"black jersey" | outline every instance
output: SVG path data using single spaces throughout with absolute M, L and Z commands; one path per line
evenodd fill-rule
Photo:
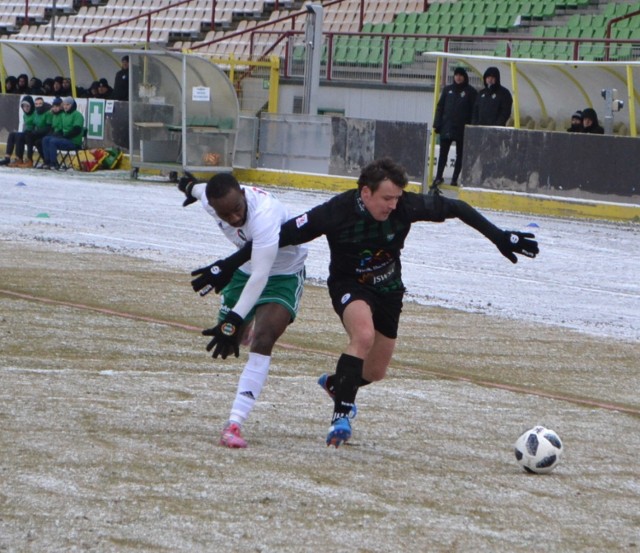
M 412 223 L 419 221 L 441 222 L 448 218 L 458 217 L 493 240 L 501 231 L 464 202 L 449 199 L 439 195 L 425 195 L 405 191 L 399 199 L 396 208 L 385 221 L 376 221 L 367 210 L 361 198 L 359 190 L 355 189 L 340 194 L 284 224 L 281 230 L 280 245 L 298 244 L 310 241 L 322 235 L 326 235 L 330 250 L 329 282 L 344 279 L 354 279 L 360 284 L 373 287 L 380 292 L 403 290 L 400 255 Z

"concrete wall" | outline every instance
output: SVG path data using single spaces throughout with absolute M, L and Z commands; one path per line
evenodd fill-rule
M 636 138 L 606 135 L 594 135 L 487 127 L 468 127 L 465 136 L 463 169 L 461 179 L 466 187 L 473 187 L 575 198 L 640 203 L 640 139 Z

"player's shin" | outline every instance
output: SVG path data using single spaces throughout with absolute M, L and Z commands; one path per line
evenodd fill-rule
M 347 354 L 342 354 L 338 361 L 336 369 L 336 373 L 333 379 L 333 385 L 335 390 L 334 411 L 332 422 L 342 417 L 348 417 L 355 403 L 356 394 L 362 379 L 364 360 Z
M 268 375 L 271 357 L 251 352 L 248 360 L 239 379 L 236 397 L 233 403 L 229 420 L 242 425 L 248 416 L 260 394 Z

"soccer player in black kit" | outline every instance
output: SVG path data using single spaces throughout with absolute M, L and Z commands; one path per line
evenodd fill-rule
M 328 241 L 330 252 L 329 276 L 327 283 L 333 307 L 340 318 L 349 338 L 348 345 L 338 359 L 335 374 L 321 376 L 318 382 L 334 400 L 334 409 L 326 443 L 338 447 L 351 438 L 351 418 L 355 413 L 355 398 L 359 388 L 384 378 L 394 350 L 405 288 L 402 279 L 400 254 L 412 223 L 419 221 L 443 222 L 447 219 L 457 218 L 478 231 L 494 243 L 502 254 L 513 263 L 517 262 L 516 253 L 533 259 L 539 251 L 534 234 L 500 229 L 465 202 L 444 197 L 437 192 L 427 195 L 405 191 L 408 181 L 404 169 L 386 157 L 373 162 L 364 168 L 358 180 L 357 188 L 342 193 L 283 224 L 280 233 L 280 247 L 308 242 L 324 234 Z M 243 256 L 241 250 L 226 259 L 194 272 L 200 276 L 191 282 L 195 291 L 215 289 L 220 291 L 233 271 L 251 253 L 249 243 Z

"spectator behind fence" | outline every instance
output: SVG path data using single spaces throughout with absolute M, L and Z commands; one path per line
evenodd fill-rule
M 35 109 L 35 113 L 33 123 L 33 127 L 30 131 L 25 131 L 26 155 L 26 159 L 22 163 L 17 166 L 27 168 L 33 167 L 33 154 L 34 148 L 38 142 L 41 142 L 43 138 L 51 132 L 52 113 L 50 112 L 51 106 L 45 102 L 41 96 L 34 99 Z
M 0 160 L 0 165 L 7 165 L 10 167 L 17 167 L 23 163 L 23 159 L 25 146 L 25 133 L 33 129 L 35 114 L 33 97 L 27 95 L 22 98 L 21 103 L 21 108 L 23 112 L 23 131 L 14 130 L 9 133 L 6 147 L 6 151 L 4 159 Z M 15 148 L 15 156 L 12 160 L 11 157 L 14 153 Z
M 583 133 L 596 134 L 605 134 L 604 128 L 600 126 L 597 115 L 595 110 L 591 108 L 587 108 L 582 110 L 583 122 Z
M 501 85 L 500 76 L 500 70 L 496 67 L 490 67 L 486 69 L 483 78 L 485 88 L 480 90 L 475 103 L 472 124 L 476 125 L 497 126 L 505 126 L 510 117 L 513 101 L 512 96 L 508 89 Z
M 114 78 L 113 94 L 112 95 L 113 99 L 121 101 L 128 101 L 129 89 L 129 56 L 126 55 L 121 58 L 121 69 L 116 74 Z
M 440 150 L 436 174 L 432 186 L 438 186 L 444 182 L 443 175 L 446 165 L 451 144 L 456 142 L 456 159 L 451 184 L 456 187 L 462 164 L 464 132 L 465 126 L 471 122 L 477 91 L 469 83 L 467 71 L 462 67 L 458 67 L 454 70 L 453 83 L 443 89 L 437 105 L 433 126 L 435 131 L 440 137 Z
M 109 84 L 106 78 L 101 78 L 98 83 L 99 83 L 98 90 L 98 94 L 97 98 L 106 99 L 112 99 L 113 92 L 113 88 Z
M 62 99 L 63 112 L 61 116 L 61 120 L 60 129 L 53 135 L 45 136 L 42 143 L 44 162 L 43 169 L 60 169 L 57 157 L 58 150 L 75 150 L 81 147 L 82 143 L 84 126 L 84 117 L 77 109 L 77 105 L 73 97 L 69 96 Z
M 577 110 L 571 117 L 571 126 L 566 130 L 569 132 L 575 132 L 580 133 L 584 132 L 583 125 L 583 113 L 581 110 Z

